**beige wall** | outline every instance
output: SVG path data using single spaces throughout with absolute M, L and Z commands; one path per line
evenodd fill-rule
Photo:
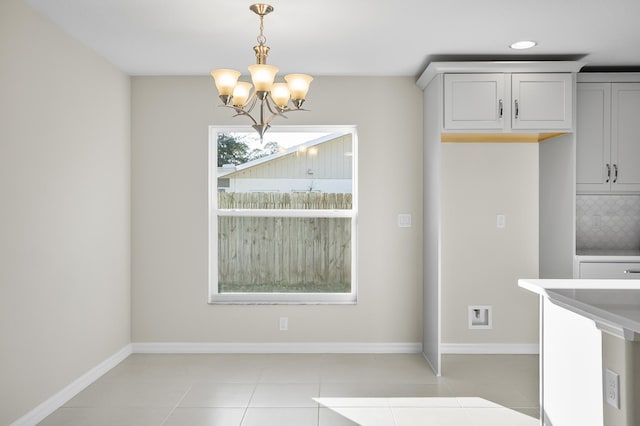
M 603 405 L 604 424 L 608 426 L 617 426 L 636 425 L 640 416 L 640 342 L 627 341 L 615 336 L 602 332 L 602 371 L 608 369 L 618 374 L 620 387 L 619 392 L 620 408 L 618 409 L 610 405 L 605 401 Z
M 132 282 L 132 338 L 134 342 L 421 342 L 422 227 L 422 93 L 411 78 L 342 78 L 320 77 L 314 80 L 306 107 L 312 111 L 293 113 L 273 124 L 358 125 L 360 210 L 359 217 L 359 303 L 347 306 L 228 306 L 207 304 L 208 268 L 208 204 L 208 125 L 250 124 L 241 118 L 231 118 L 232 112 L 220 107 L 211 77 L 133 77 L 132 82 L 132 249 L 133 259 Z M 412 213 L 413 228 L 397 228 L 397 213 Z M 289 316 L 289 332 L 279 332 L 277 321 L 280 316 Z
M 0 424 L 9 424 L 130 343 L 130 181 L 129 78 L 92 51 L 81 45 L 18 0 L 3 0 L 0 4 L 0 340 Z
M 538 308 L 537 297 L 517 287 L 518 278 L 538 278 L 538 145 L 518 143 L 444 143 L 442 147 L 442 315 L 442 343 L 484 343 L 529 344 L 538 342 Z M 493 328 L 489 330 L 468 330 L 468 305 L 491 305 L 493 309 Z M 496 214 L 506 214 L 506 226 L 503 230 L 496 227 Z

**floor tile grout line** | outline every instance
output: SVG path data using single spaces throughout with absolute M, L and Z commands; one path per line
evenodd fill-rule
M 389 406 L 389 410 L 391 411 L 391 415 L 394 423 L 394 426 L 400 426 L 398 425 L 398 421 L 396 415 L 396 414 L 393 407 Z
M 194 385 L 193 380 L 185 392 L 168 414 L 162 422 L 161 425 L 164 425 L 179 406 L 181 402 L 185 399 L 188 393 L 192 390 Z
M 254 395 L 255 395 L 256 390 L 259 383 L 260 376 L 259 374 L 258 381 L 259 382 L 254 383 L 252 392 L 247 402 L 242 415 L 240 422 L 238 426 L 242 426 L 244 422 L 249 408 Z

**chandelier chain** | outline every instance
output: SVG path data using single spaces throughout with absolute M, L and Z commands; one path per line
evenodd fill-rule
M 264 45 L 266 42 L 266 38 L 264 35 L 264 15 L 260 15 L 260 30 L 259 34 L 257 38 L 257 43 L 258 41 L 259 45 Z

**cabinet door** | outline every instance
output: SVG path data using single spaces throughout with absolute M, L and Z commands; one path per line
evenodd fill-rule
M 521 130 L 572 130 L 572 113 L 573 94 L 572 86 L 573 82 L 571 74 L 559 73 L 545 73 L 527 74 L 520 73 L 512 75 L 512 113 L 511 128 Z
M 613 170 L 610 156 L 611 136 L 611 83 L 577 83 L 577 110 L 576 145 L 577 192 L 608 192 L 610 187 L 611 174 Z
M 612 144 L 611 153 L 614 170 L 612 177 L 611 191 L 620 192 L 640 191 L 640 83 L 613 83 L 612 88 Z
M 640 279 L 640 263 L 607 263 L 583 262 L 580 265 L 580 279 Z
M 502 130 L 504 126 L 505 100 L 505 93 L 504 74 L 445 74 L 444 79 L 444 129 L 462 129 L 475 130 L 483 129 Z

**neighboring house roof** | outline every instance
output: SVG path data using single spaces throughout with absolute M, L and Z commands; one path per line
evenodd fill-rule
M 333 133 L 328 135 L 308 141 L 302 144 L 296 145 L 285 150 L 238 165 L 234 166 L 228 165 L 218 168 L 217 173 L 217 178 L 232 178 L 237 177 L 241 174 L 255 168 L 266 165 L 266 164 L 292 156 L 300 152 L 316 146 L 334 141 L 345 137 L 345 133 Z

